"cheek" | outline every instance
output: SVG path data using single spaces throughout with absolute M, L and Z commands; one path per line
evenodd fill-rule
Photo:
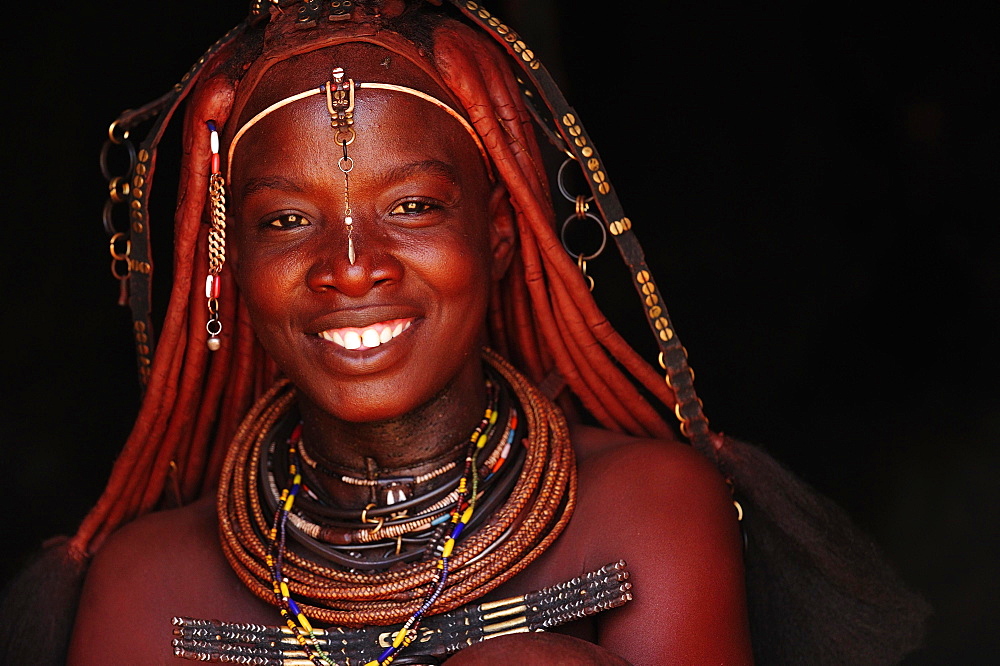
M 488 241 L 484 235 L 475 234 L 458 231 L 431 242 L 414 243 L 408 249 L 411 259 L 410 263 L 438 293 L 471 302 L 475 301 L 489 293 L 490 279 L 490 255 Z
M 243 245 L 238 245 L 238 258 L 235 268 L 235 276 L 255 329 L 262 336 L 268 328 L 273 328 L 284 320 L 283 314 L 287 311 L 288 300 L 298 282 L 302 281 L 302 272 L 301 265 L 295 253 L 276 253 L 272 256 L 262 252 L 252 250 Z

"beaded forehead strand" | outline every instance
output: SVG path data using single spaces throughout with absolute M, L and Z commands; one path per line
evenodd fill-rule
M 332 70 L 332 79 L 325 85 L 327 106 L 336 143 L 342 147 L 342 154 L 337 163 L 344 176 L 345 181 L 344 200 L 344 220 L 348 236 L 348 256 L 350 264 L 354 265 L 356 256 L 353 240 L 353 220 L 350 202 L 350 174 L 354 166 L 354 161 L 348 154 L 348 145 L 352 143 L 356 137 L 354 126 L 354 79 L 345 79 L 343 68 L 337 67 Z

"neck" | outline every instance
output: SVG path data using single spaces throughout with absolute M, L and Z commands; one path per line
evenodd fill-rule
M 299 407 L 303 425 L 303 448 L 310 459 L 316 463 L 318 477 L 332 502 L 345 507 L 363 507 L 372 500 L 372 490 L 367 487 L 346 484 L 340 479 L 341 475 L 362 479 L 413 477 L 428 473 L 464 456 L 471 433 L 481 421 L 487 402 L 487 397 L 482 365 L 477 362 L 424 404 L 396 418 L 371 422 L 349 422 L 334 417 L 300 394 Z M 436 487 L 444 479 L 436 478 L 422 484 L 426 490 Z

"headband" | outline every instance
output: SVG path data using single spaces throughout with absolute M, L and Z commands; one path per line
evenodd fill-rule
M 351 88 L 351 102 L 353 106 L 353 91 L 360 88 L 384 90 L 408 94 L 433 104 L 457 120 L 473 139 L 486 165 L 490 180 L 494 179 L 493 169 L 485 147 L 472 125 L 459 113 L 446 103 L 426 93 L 409 87 L 385 83 L 364 82 L 360 83 L 350 80 Z M 232 159 L 237 145 L 242 136 L 258 122 L 271 113 L 294 102 L 324 93 L 329 97 L 336 86 L 329 81 L 320 86 L 289 96 L 270 105 L 249 119 L 234 135 L 227 154 L 226 181 L 230 181 Z

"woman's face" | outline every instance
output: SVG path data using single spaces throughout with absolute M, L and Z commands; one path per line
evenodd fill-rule
M 359 89 L 356 94 L 354 121 L 356 138 L 347 148 L 354 165 L 347 182 L 338 164 L 344 150 L 335 141 L 323 93 L 277 109 L 253 126 L 240 140 L 232 159 L 230 192 L 236 275 L 255 330 L 264 347 L 307 398 L 335 417 L 355 422 L 395 418 L 421 405 L 462 377 L 478 376 L 479 352 L 491 281 L 504 269 L 510 242 L 499 229 L 510 224 L 496 222 L 501 194 L 490 182 L 479 149 L 459 122 L 430 103 L 405 93 Z M 371 45 L 345 45 L 319 51 L 274 67 L 248 102 L 246 115 L 285 97 L 322 85 L 338 65 L 357 82 L 374 80 L 408 86 L 447 101 L 446 95 L 410 62 Z M 345 196 L 350 203 L 355 263 L 349 262 Z

